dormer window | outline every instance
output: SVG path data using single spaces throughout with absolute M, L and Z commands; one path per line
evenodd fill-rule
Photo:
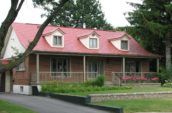
M 53 46 L 62 46 L 62 36 L 58 36 L 54 35 L 53 38 Z
M 128 50 L 128 41 L 126 40 L 121 40 L 121 49 L 124 50 Z
M 89 41 L 89 48 L 97 48 L 98 46 L 97 42 L 97 38 L 90 38 Z

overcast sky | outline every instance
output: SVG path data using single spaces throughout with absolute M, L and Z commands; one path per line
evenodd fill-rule
M 129 25 L 129 24 L 125 18 L 124 15 L 124 13 L 130 11 L 134 9 L 129 5 L 128 6 L 127 2 L 140 2 L 140 0 L 99 0 L 102 6 L 102 11 L 104 12 L 106 20 L 110 23 L 115 27 L 124 26 Z M 39 16 L 44 12 L 40 9 L 34 8 L 32 2 L 32 0 L 25 0 L 24 5 L 22 7 L 16 20 L 16 22 L 31 23 L 38 23 L 38 24 L 42 23 L 44 19 Z M 0 24 L 3 21 L 6 16 L 8 11 L 10 7 L 10 0 L 3 0 L 0 5 Z

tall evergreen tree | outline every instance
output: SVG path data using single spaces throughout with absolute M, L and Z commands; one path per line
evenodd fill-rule
M 98 0 L 74 0 L 76 1 L 71 1 L 66 5 L 65 6 L 61 11 L 60 15 L 56 15 L 56 16 L 53 22 L 51 22 L 51 24 L 56 25 L 65 26 L 69 26 L 82 28 L 84 25 L 87 28 L 95 28 L 100 29 L 111 30 L 114 28 L 108 23 L 107 23 L 104 17 L 104 15 L 101 9 L 101 6 Z M 49 11 L 48 7 L 46 10 L 49 12 Z
M 172 0 L 143 0 L 143 3 L 141 4 L 131 3 L 129 4 L 136 8 L 135 9 L 133 12 L 130 12 L 128 13 L 129 17 L 127 18 L 129 22 L 133 25 L 138 32 L 143 38 L 142 40 L 145 46 L 155 52 L 158 53 L 162 54 L 165 53 L 166 59 L 166 68 L 169 68 L 171 65 L 171 50 L 172 32 Z

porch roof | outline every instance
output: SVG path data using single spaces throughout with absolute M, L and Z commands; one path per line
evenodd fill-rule
M 125 32 L 121 32 L 117 31 L 118 32 L 111 31 L 107 31 L 91 29 L 72 28 L 68 27 L 61 27 L 49 25 L 50 26 L 47 26 L 43 33 L 44 34 L 46 34 L 54 30 L 59 28 L 60 29 L 64 32 L 65 32 L 64 37 L 64 42 L 65 44 L 63 48 L 61 48 L 51 47 L 46 41 L 43 35 L 42 37 L 41 37 L 38 43 L 33 50 L 34 51 L 40 52 L 43 53 L 54 53 L 73 54 L 79 54 L 98 55 L 116 56 L 120 56 L 139 57 L 151 57 L 155 58 L 156 57 L 161 57 L 158 55 L 156 55 L 147 51 L 139 45 L 139 43 L 132 37 L 128 35 L 131 39 L 130 40 L 130 50 L 128 51 L 122 51 L 114 47 L 110 41 L 108 40 L 118 38 L 126 34 Z M 12 26 L 20 42 L 24 48 L 27 48 L 29 44 L 33 39 L 35 35 L 38 30 L 39 24 L 29 24 L 17 23 L 13 23 L 13 25 Z M 101 36 L 99 36 L 100 40 L 100 48 L 98 49 L 89 49 L 82 45 L 80 41 L 78 40 L 78 36 L 82 34 L 86 34 L 94 31 Z

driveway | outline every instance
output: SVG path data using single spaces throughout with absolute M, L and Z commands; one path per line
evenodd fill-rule
M 0 94 L 0 99 L 6 100 L 13 103 L 16 103 L 39 113 L 107 113 L 109 112 L 94 109 L 92 108 L 87 107 L 74 104 L 62 101 L 44 97 L 30 96 L 22 95 L 6 94 Z

